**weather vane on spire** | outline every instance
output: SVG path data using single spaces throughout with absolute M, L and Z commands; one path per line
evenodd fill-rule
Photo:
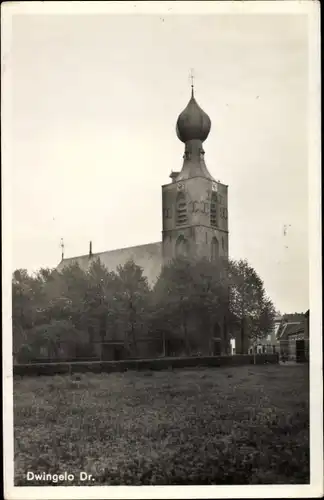
M 194 87 L 194 70 L 195 69 L 191 68 L 189 78 L 190 76 L 191 84 L 192 91 L 192 95 L 193 97 Z

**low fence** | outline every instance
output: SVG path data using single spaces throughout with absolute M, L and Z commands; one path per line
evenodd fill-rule
M 254 364 L 254 362 L 259 365 L 266 364 L 275 364 L 279 362 L 279 354 L 260 354 L 255 356 L 251 355 L 220 356 L 206 357 L 194 357 L 166 358 L 134 360 L 110 361 L 74 362 L 48 363 L 32 364 L 25 365 L 21 364 L 13 365 L 13 372 L 14 376 L 33 376 L 65 374 L 84 373 L 88 372 L 97 373 L 103 373 L 122 372 L 130 370 L 140 371 L 143 370 L 162 370 L 183 368 L 204 367 L 211 367 L 234 366 Z

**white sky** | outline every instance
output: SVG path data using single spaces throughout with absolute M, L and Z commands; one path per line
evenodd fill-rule
M 87 253 L 90 239 L 96 252 L 161 240 L 161 185 L 169 182 L 170 169 L 181 170 L 183 145 L 176 137 L 175 122 L 190 98 L 189 70 L 195 68 L 196 99 L 212 120 L 212 130 L 204 146 L 206 163 L 213 176 L 229 186 L 230 255 L 234 258 L 247 258 L 263 279 L 268 293 L 281 312 L 303 311 L 309 307 L 308 296 L 308 51 L 307 18 L 302 15 L 166 15 L 17 15 L 13 17 L 11 47 L 6 56 L 6 65 L 10 66 L 12 82 L 12 182 L 13 268 L 26 268 L 31 271 L 43 266 L 55 267 L 60 261 L 60 238 L 64 238 L 66 258 Z M 284 225 L 289 225 L 286 237 L 283 232 Z

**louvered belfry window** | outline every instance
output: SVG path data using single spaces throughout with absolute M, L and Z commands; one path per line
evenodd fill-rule
M 213 193 L 212 196 L 211 200 L 210 217 L 210 222 L 212 226 L 217 226 L 217 198 L 216 193 Z
M 179 193 L 177 197 L 177 214 L 176 221 L 178 225 L 182 225 L 187 223 L 187 206 L 185 197 L 184 193 Z

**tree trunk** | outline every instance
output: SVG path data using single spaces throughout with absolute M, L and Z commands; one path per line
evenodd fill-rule
M 163 349 L 163 357 L 166 357 L 166 342 L 165 333 L 164 331 L 162 335 Z
M 183 327 L 184 335 L 185 349 L 185 353 L 188 357 L 189 353 L 188 336 L 187 326 L 186 317 L 184 313 L 183 318 Z
M 99 324 L 100 332 L 100 359 L 102 362 L 103 348 L 103 344 L 105 340 L 106 334 L 106 317 L 105 313 L 101 316 L 100 321 L 100 326 Z
M 137 349 L 136 334 L 133 320 L 131 323 L 131 335 L 133 347 L 133 353 L 136 358 L 137 355 Z
M 131 330 L 131 338 L 133 355 L 136 357 L 137 355 L 137 347 L 136 336 L 135 321 L 136 316 L 135 315 L 135 311 L 132 298 L 130 298 L 129 305 L 130 313 L 129 320 L 130 318 Z
M 225 315 L 224 314 L 223 321 L 223 344 L 224 342 L 223 353 L 226 355 L 230 354 L 229 353 L 228 336 L 227 319 Z
M 214 339 L 213 341 L 214 334 L 213 329 L 212 322 L 210 322 L 209 327 L 209 335 L 208 350 L 208 354 L 209 356 L 213 356 L 214 354 Z
M 243 317 L 242 316 L 240 329 L 241 345 L 241 353 L 239 354 L 245 354 L 245 318 Z
M 94 330 L 92 325 L 88 324 L 88 333 L 89 345 L 89 349 L 91 353 L 91 355 L 96 354 L 94 355 L 98 354 L 95 352 L 95 345 Z

